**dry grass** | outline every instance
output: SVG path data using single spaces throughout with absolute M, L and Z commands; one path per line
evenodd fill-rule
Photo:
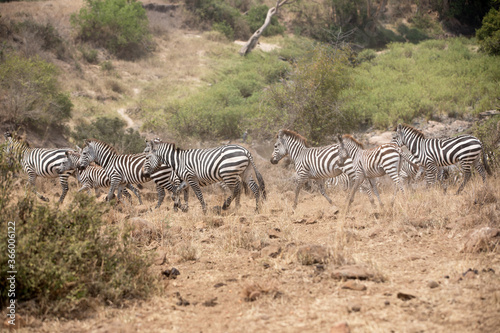
M 369 332 L 406 331 L 496 331 L 500 324 L 500 260 L 497 248 L 481 253 L 465 253 L 461 251 L 471 230 L 485 226 L 496 227 L 500 226 L 499 177 L 489 177 L 487 186 L 476 176 L 461 195 L 445 194 L 438 188 L 425 189 L 419 186 L 396 199 L 394 207 L 389 206 L 393 193 L 392 185 L 382 185 L 381 193 L 385 208 L 373 211 L 365 194 L 358 194 L 349 214 L 344 213 L 346 193 L 330 191 L 331 197 L 341 209 L 338 215 L 319 193 L 302 192 L 297 209 L 291 210 L 292 199 L 285 193 L 293 188 L 289 181 L 294 171 L 259 160 L 258 166 L 265 178 L 270 197 L 259 214 L 254 213 L 255 202 L 249 197 L 243 197 L 240 210 L 230 209 L 220 215 L 210 211 L 205 217 L 192 192 L 189 213 L 173 213 L 171 201 L 167 199 L 160 210 L 152 210 L 157 200 L 151 194 L 143 206 L 120 204 L 106 215 L 107 223 L 123 225 L 124 232 L 131 232 L 125 226 L 137 217 L 147 222 L 146 237 L 137 238 L 137 245 L 153 254 L 165 256 L 152 270 L 153 275 L 175 266 L 181 273 L 175 280 L 165 280 L 165 292 L 151 300 L 122 310 L 101 308 L 95 317 L 82 321 L 59 322 L 52 320 L 42 322 L 26 314 L 30 330 L 44 332 L 121 328 L 130 330 L 235 332 L 240 331 L 327 331 L 337 322 L 346 320 L 353 331 Z M 333 270 L 344 265 L 362 265 L 372 273 L 370 279 L 358 282 L 368 287 L 363 291 L 343 289 L 344 281 L 332 278 Z M 305 260 L 296 255 L 303 246 L 322 248 L 327 254 L 324 262 Z M 203 189 L 209 207 L 222 204 L 223 193 L 217 186 Z M 59 186 L 40 180 L 39 187 L 55 201 L 59 193 Z M 402 300 L 397 297 L 400 292 L 416 296 L 410 300 Z M 431 289 L 429 281 L 437 282 L 437 287 Z M 69 192 L 65 206 L 71 199 L 74 192 Z M 143 191 L 154 193 L 152 185 Z M 478 271 L 464 275 L 470 269 Z M 447 193 L 454 193 L 456 186 Z

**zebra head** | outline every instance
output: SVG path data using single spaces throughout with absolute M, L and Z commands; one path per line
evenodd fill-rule
M 91 141 L 87 140 L 86 145 L 82 150 L 80 157 L 77 162 L 77 167 L 79 170 L 83 170 L 93 162 L 96 160 L 96 153 L 93 145 Z
M 162 139 L 158 138 L 156 138 L 151 141 L 150 141 L 146 139 L 146 146 L 144 150 L 143 149 L 143 153 L 149 153 L 152 149 L 153 142 L 155 144 L 163 143 Z
M 147 146 L 145 150 L 148 149 L 148 153 L 145 160 L 143 168 L 143 172 L 146 177 L 150 177 L 150 175 L 156 171 L 162 164 L 162 162 L 161 158 L 157 153 L 156 144 L 153 139 L 153 141 L 145 141 L 147 142 Z
M 285 139 L 284 139 L 281 131 L 277 134 L 277 139 L 275 143 L 273 152 L 271 160 L 270 160 L 272 164 L 277 164 L 281 159 L 287 155 L 288 155 L 288 150 L 286 147 L 285 143 Z
M 77 169 L 77 164 L 81 154 L 75 151 L 66 151 L 65 154 L 66 154 L 66 158 L 62 161 L 56 169 L 59 174 L 62 174 L 68 171 L 73 171 Z
M 402 126 L 401 124 L 398 124 L 397 128 L 395 133 L 393 133 L 391 143 L 393 143 L 401 147 L 404 145 L 403 138 L 404 136 Z

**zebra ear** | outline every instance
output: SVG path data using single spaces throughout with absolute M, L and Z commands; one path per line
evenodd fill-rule
M 87 139 L 83 142 L 85 142 L 85 145 L 87 145 L 92 141 L 89 139 Z
M 82 152 L 82 148 L 80 148 L 77 144 L 76 147 L 77 150 L 76 151 L 81 154 Z
M 337 136 L 340 143 L 344 142 L 343 141 L 342 137 L 343 136 L 339 135 Z
M 396 130 L 396 131 L 400 132 L 398 131 L 401 131 L 402 125 L 400 124 L 398 124 Z

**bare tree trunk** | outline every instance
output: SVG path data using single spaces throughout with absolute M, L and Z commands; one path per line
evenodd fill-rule
M 239 54 L 242 56 L 244 56 L 251 52 L 256 46 L 260 37 L 264 31 L 271 22 L 272 17 L 278 12 L 278 8 L 288 3 L 288 0 L 282 0 L 281 2 L 278 0 L 276 6 L 269 9 L 264 23 L 250 38 L 244 46 L 240 49 Z

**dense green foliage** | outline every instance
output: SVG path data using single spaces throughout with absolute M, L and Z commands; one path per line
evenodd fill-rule
M 286 80 L 270 87 L 265 94 L 266 103 L 262 110 L 263 123 L 271 125 L 276 130 L 277 123 L 283 127 L 293 129 L 304 135 L 314 144 L 322 144 L 330 135 L 348 132 L 357 126 L 357 115 L 354 111 L 348 113 L 343 110 L 339 98 L 343 90 L 350 87 L 352 80 L 352 71 L 353 67 L 351 62 L 352 52 L 349 48 L 333 48 L 327 45 L 314 45 L 309 55 L 298 60 Z
M 0 224 L 5 236 L 0 243 L 0 250 L 3 254 L 0 258 L 0 266 L 4 268 L 0 272 L 0 306 L 4 307 L 9 300 L 8 264 L 13 264 L 16 271 L 15 278 L 15 302 L 32 301 L 35 307 L 31 306 L 31 314 L 49 314 L 68 317 L 81 316 L 95 300 L 116 306 L 122 304 L 124 300 L 134 298 L 145 298 L 158 287 L 154 278 L 148 272 L 149 262 L 128 237 L 127 230 L 122 235 L 118 227 L 106 225 L 101 218 L 105 210 L 103 204 L 95 203 L 94 198 L 83 194 L 78 194 L 67 208 L 62 210 L 45 205 L 38 205 L 32 197 L 15 198 L 13 194 L 13 169 L 4 157 L 2 148 L 0 154 L 0 213 L 2 217 Z M 7 233 L 9 220 L 15 222 L 15 253 L 8 251 Z
M 4 96 L 0 100 L 0 116 L 3 121 L 18 124 L 27 124 L 39 127 L 62 124 L 71 117 L 71 111 L 73 106 L 68 94 L 63 92 L 57 80 L 58 72 L 55 66 L 39 58 L 28 58 L 12 53 L 6 53 L 0 60 L 0 95 Z
M 453 117 L 471 115 L 497 107 L 497 98 L 500 94 L 500 67 L 496 58 L 477 53 L 471 41 L 464 38 L 442 40 L 429 40 L 416 45 L 396 43 L 390 44 L 387 50 L 370 61 L 365 61 L 354 70 L 354 86 L 341 94 L 345 101 L 343 108 L 345 112 L 362 115 L 366 122 L 380 128 L 390 128 L 399 122 L 410 122 L 416 117 L 434 118 L 444 114 Z
M 269 7 L 265 5 L 260 5 L 251 8 L 245 17 L 249 25 L 251 31 L 254 32 L 261 27 L 264 23 L 266 17 L 269 10 Z M 275 14 L 271 19 L 269 26 L 263 32 L 262 36 L 271 36 L 281 34 L 285 32 L 285 27 L 279 23 L 278 19 Z
M 482 50 L 489 54 L 496 55 L 500 55 L 500 11 L 493 8 L 489 12 L 484 18 L 482 27 L 476 32 L 476 36 L 479 44 Z
M 86 0 L 86 6 L 80 9 L 79 13 L 71 15 L 71 23 L 77 29 L 78 35 L 83 41 L 90 41 L 100 46 L 104 47 L 119 57 L 130 58 L 136 57 L 146 53 L 151 45 L 151 35 L 148 28 L 148 21 L 145 10 L 142 7 L 141 3 L 135 0 Z
M 71 135 L 77 144 L 83 144 L 84 140 L 93 138 L 101 140 L 115 147 L 119 153 L 141 153 L 145 147 L 144 139 L 138 132 L 131 128 L 125 129 L 126 125 L 125 121 L 116 117 L 115 118 L 99 117 L 89 124 L 87 123 L 81 123 L 77 125 Z

